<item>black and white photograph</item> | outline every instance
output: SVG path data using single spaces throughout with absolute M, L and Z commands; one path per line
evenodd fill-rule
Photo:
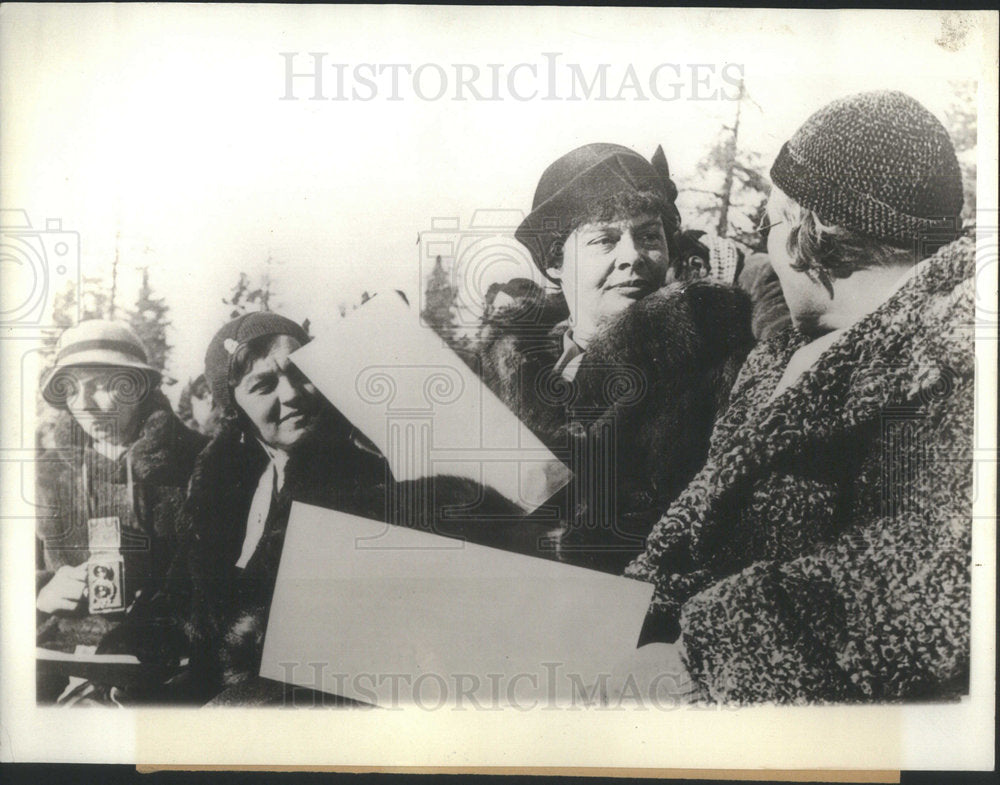
M 2 366 L 0 665 L 3 760 L 242 766 L 648 771 L 680 769 L 992 769 L 995 728 L 998 14 L 994 11 L 15 3 L 0 7 L 0 360 Z

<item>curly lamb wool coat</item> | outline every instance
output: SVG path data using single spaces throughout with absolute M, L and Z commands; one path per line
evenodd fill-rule
M 790 356 L 808 339 L 790 329 L 759 346 L 750 356 L 733 389 L 730 408 L 715 427 L 706 465 L 654 528 L 644 553 L 628 568 L 627 575 L 656 583 L 651 619 L 663 632 L 678 621 L 688 668 L 708 699 L 731 702 L 842 702 L 941 698 L 967 691 L 970 633 L 970 559 L 974 385 L 973 316 L 975 242 L 963 237 L 924 262 L 889 300 L 842 335 L 800 379 L 770 400 Z
M 561 355 L 568 314 L 562 295 L 524 297 L 485 319 L 478 355 L 483 380 L 575 474 L 567 493 L 550 501 L 563 525 L 554 531 L 559 557 L 564 561 L 619 574 L 640 551 L 653 524 L 704 462 L 713 421 L 726 404 L 730 388 L 753 342 L 750 326 L 750 302 L 743 292 L 733 287 L 700 281 L 672 284 L 628 307 L 590 343 L 573 381 L 568 383 L 554 369 Z

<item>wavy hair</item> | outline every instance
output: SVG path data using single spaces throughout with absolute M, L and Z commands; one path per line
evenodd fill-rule
M 903 248 L 843 227 L 825 222 L 817 213 L 802 206 L 776 187 L 773 187 L 767 205 L 767 219 L 770 226 L 784 221 L 790 226 L 786 247 L 791 259 L 790 269 L 806 274 L 823 285 L 832 297 L 833 293 L 832 279 L 846 279 L 859 270 L 904 264 L 912 266 L 920 260 L 913 248 Z

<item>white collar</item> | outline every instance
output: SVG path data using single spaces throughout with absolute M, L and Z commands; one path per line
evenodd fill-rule
M 285 469 L 290 455 L 284 451 L 270 446 L 258 438 L 258 442 L 264 450 L 269 459 L 270 463 L 274 467 L 277 479 L 277 486 L 276 490 L 280 490 L 284 483 Z
M 126 453 L 131 445 L 119 445 L 104 441 L 92 440 L 92 446 L 95 452 L 109 459 L 116 462 Z

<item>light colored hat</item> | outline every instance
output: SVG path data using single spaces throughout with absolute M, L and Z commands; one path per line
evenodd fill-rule
M 42 379 L 41 388 L 46 400 L 56 406 L 64 405 L 65 394 L 61 393 L 62 385 L 53 383 L 66 368 L 85 366 L 108 366 L 130 368 L 142 371 L 149 375 L 153 384 L 159 383 L 162 376 L 160 372 L 149 364 L 147 351 L 138 335 L 126 322 L 100 319 L 85 321 L 66 329 L 59 338 L 56 349 L 56 357 L 54 365 Z

